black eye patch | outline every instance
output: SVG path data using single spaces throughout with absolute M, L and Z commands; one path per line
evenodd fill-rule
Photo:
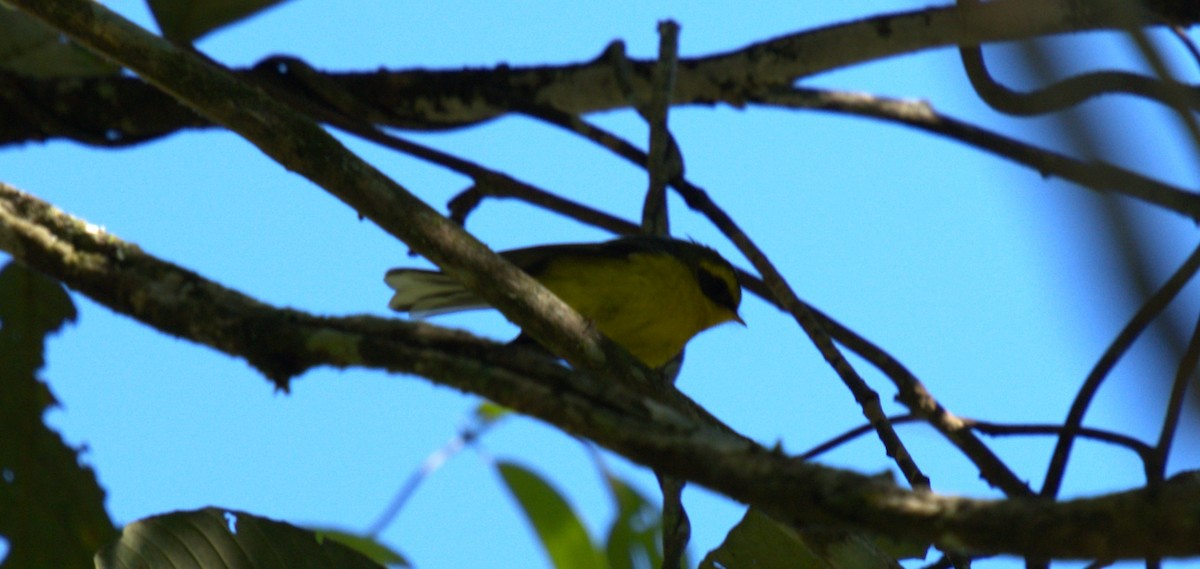
M 729 286 L 725 281 L 710 271 L 703 267 L 699 267 L 697 271 L 697 279 L 702 293 L 718 305 L 726 308 L 732 311 L 736 312 L 737 306 Z

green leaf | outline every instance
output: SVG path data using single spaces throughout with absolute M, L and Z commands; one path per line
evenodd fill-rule
M 0 272 L 0 394 L 0 517 L 0 534 L 6 537 L 10 549 L 4 565 L 10 567 L 79 567 L 89 565 L 94 551 L 117 533 L 103 508 L 104 494 L 90 469 L 80 465 L 77 451 L 64 443 L 59 435 L 44 426 L 42 415 L 55 401 L 49 389 L 35 376 L 43 364 L 45 337 L 75 317 L 75 307 L 60 284 L 11 261 Z
M 206 569 L 253 567 L 264 569 L 316 568 L 381 569 L 382 565 L 332 539 L 321 540 L 315 533 L 295 526 L 241 512 L 210 507 L 199 510 L 176 512 L 142 519 L 125 527 L 119 539 L 113 541 L 95 555 L 96 569 L 123 569 L 133 567 L 164 569 L 202 567 Z
M 606 544 L 606 550 L 609 566 L 613 569 L 632 569 L 636 567 L 658 567 L 662 565 L 661 539 L 662 525 L 662 514 L 657 504 L 650 501 L 627 482 L 605 472 L 605 477 L 616 506 L 617 513 L 610 527 Z
M 167 38 L 180 43 L 189 43 L 209 32 L 223 26 L 238 21 L 266 8 L 282 2 L 284 0 L 149 0 L 148 3 L 163 35 Z
M 45 77 L 111 75 L 117 73 L 120 68 L 95 55 L 73 42 L 66 40 L 61 33 L 38 20 L 0 3 L 0 68 L 23 75 Z
M 68 294 L 58 282 L 15 262 L 8 262 L 0 272 L 0 322 L 4 323 L 6 328 L 10 326 L 38 335 L 38 339 L 26 338 L 31 342 L 41 342 L 40 337 L 58 329 L 64 324 L 74 321 L 77 315 L 74 305 Z
M 499 462 L 497 467 L 510 492 L 515 497 L 538 536 L 554 567 L 561 569 L 600 569 L 604 567 L 603 559 L 593 544 L 582 522 L 559 492 L 534 472 L 510 462 Z
M 316 534 L 318 541 L 329 539 L 337 542 L 369 558 L 377 563 L 391 567 L 411 567 L 411 565 L 403 555 L 372 537 L 329 528 L 308 528 Z
M 829 569 L 816 554 L 811 551 L 795 533 L 752 509 L 748 509 L 742 520 L 728 533 L 723 543 L 708 554 L 700 564 L 701 569 L 725 567 L 746 567 L 751 566 L 762 569 Z
M 819 530 L 799 532 L 782 525 L 753 509 L 748 509 L 742 520 L 731 530 L 722 544 L 707 555 L 700 565 L 700 569 L 713 569 L 721 567 L 754 567 L 760 569 L 901 569 L 894 556 L 881 548 L 880 541 L 866 534 L 848 532 Z

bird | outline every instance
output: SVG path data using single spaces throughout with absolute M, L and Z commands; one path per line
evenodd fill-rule
M 659 368 L 675 359 L 695 335 L 717 325 L 732 321 L 746 325 L 738 313 L 742 292 L 732 265 L 714 250 L 694 242 L 665 237 L 639 235 L 595 243 L 573 243 L 542 245 L 499 252 L 501 256 L 534 278 L 593 324 L 598 330 L 650 368 Z M 386 272 L 384 281 L 394 292 L 388 307 L 418 317 L 488 307 L 487 302 L 441 271 L 397 267 Z

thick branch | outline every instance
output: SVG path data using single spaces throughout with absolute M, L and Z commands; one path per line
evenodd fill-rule
M 364 367 L 426 376 L 436 383 L 474 393 L 539 418 L 563 430 L 594 441 L 634 461 L 705 486 L 770 513 L 776 519 L 799 526 L 821 524 L 887 534 L 902 540 L 934 542 L 945 549 L 1062 558 L 1133 558 L 1200 555 L 1200 483 L 1177 481 L 1152 492 L 1142 490 L 1062 503 L 1032 499 L 984 501 L 909 492 L 879 480 L 794 459 L 764 448 L 675 404 L 640 397 L 616 383 L 565 368 L 538 355 L 433 326 L 367 317 L 321 318 L 294 310 L 274 308 L 146 253 L 95 226 L 69 216 L 35 198 L 0 183 L 0 247 L 21 262 L 62 281 L 100 303 L 163 331 L 243 358 L 277 381 L 315 366 Z
M 798 79 L 867 62 L 927 49 L 957 45 L 975 45 L 1055 34 L 1124 27 L 1122 21 L 1110 11 L 1085 9 L 1088 4 L 1074 0 L 1000 0 L 973 6 L 930 8 L 884 15 L 817 28 L 756 43 L 725 53 L 679 60 L 673 104 L 712 104 L 721 102 L 740 106 L 747 98 L 766 89 L 789 87 Z M 352 109 L 330 101 L 350 115 L 375 123 L 402 128 L 431 129 L 463 126 L 491 119 L 516 110 L 548 107 L 575 114 L 629 107 L 628 93 L 622 89 L 612 62 L 604 56 L 590 62 L 554 66 L 481 68 L 323 74 L 356 98 Z M 136 78 L 122 77 L 47 79 L 0 75 L 0 115 L 15 118 L 0 122 L 0 144 L 64 137 L 95 144 L 124 145 L 208 122 Z M 1196 21 L 1196 8 L 1181 2 L 1147 3 L 1146 24 L 1190 25 Z M 638 100 L 650 100 L 653 60 L 630 60 L 630 88 Z M 294 59 L 268 58 L 254 69 L 239 72 L 246 79 L 281 82 L 280 69 Z
M 536 340 L 581 369 L 602 370 L 608 377 L 653 386 L 647 370 L 542 286 L 346 148 L 315 123 L 209 61 L 174 46 L 95 3 L 84 0 L 33 1 L 15 0 L 9 3 L 65 33 L 84 46 L 128 68 L 203 115 L 242 136 L 280 164 L 314 182 L 442 268 L 496 308 Z

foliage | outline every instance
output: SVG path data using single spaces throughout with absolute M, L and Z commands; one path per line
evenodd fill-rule
M 0 429 L 5 435 L 0 437 L 0 534 L 7 537 L 11 548 L 4 560 L 5 567 L 61 567 L 86 565 L 100 545 L 112 537 L 115 531 L 104 510 L 104 495 L 90 469 L 79 464 L 78 451 L 68 446 L 42 423 L 42 415 L 56 402 L 46 384 L 36 376 L 44 362 L 44 346 L 46 337 L 75 319 L 75 306 L 59 283 L 11 261 L 0 272 L 0 380 Z

